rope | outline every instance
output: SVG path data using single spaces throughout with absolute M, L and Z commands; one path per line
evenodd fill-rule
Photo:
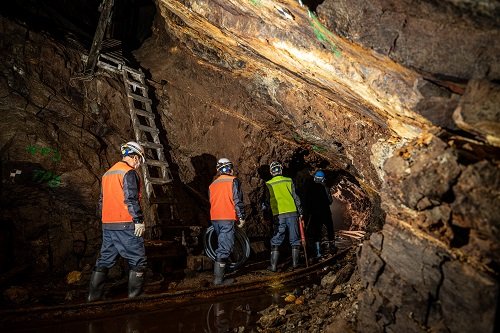
M 241 266 L 248 258 L 250 254 L 250 242 L 246 234 L 239 228 L 235 228 L 235 238 L 234 247 L 231 256 L 227 259 L 229 260 L 228 264 L 229 268 L 233 270 Z M 203 239 L 205 252 L 208 257 L 214 261 L 216 260 L 216 256 L 215 251 L 218 245 L 217 236 L 212 225 L 206 231 Z

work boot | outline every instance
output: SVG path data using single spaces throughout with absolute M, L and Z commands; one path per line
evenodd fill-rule
M 277 265 L 279 257 L 279 251 L 277 246 L 273 246 L 271 250 L 270 264 L 271 265 L 267 267 L 267 270 L 274 272 L 277 272 Z
M 331 254 L 331 245 L 330 247 L 331 241 L 329 241 L 325 243 L 325 254 Z
M 319 242 L 315 242 L 316 256 L 317 259 L 321 258 L 322 254 L 321 253 L 321 243 Z
M 144 271 L 139 271 L 131 270 L 129 271 L 128 292 L 128 297 L 131 298 L 137 297 L 141 295 L 143 291 L 144 277 Z
M 214 267 L 214 285 L 218 286 L 219 285 L 228 285 L 233 283 L 235 279 L 224 279 L 224 275 L 226 264 L 225 262 L 216 261 Z
M 95 267 L 91 274 L 89 288 L 89 292 L 87 301 L 90 302 L 97 301 L 101 299 L 103 295 L 104 285 L 106 280 L 108 269 L 101 267 Z
M 300 247 L 298 246 L 292 246 L 292 269 L 295 269 L 299 267 L 299 259 Z
M 335 245 L 335 240 L 333 240 L 328 243 L 329 249 L 329 251 L 331 255 L 335 255 L 337 253 L 338 249 Z

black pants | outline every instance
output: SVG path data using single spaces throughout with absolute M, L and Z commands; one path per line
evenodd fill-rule
M 321 241 L 322 235 L 322 226 L 325 225 L 327 229 L 328 235 L 328 240 L 333 242 L 334 238 L 334 230 L 332 218 L 330 212 L 326 213 L 315 213 L 311 214 L 310 219 L 310 223 L 309 230 L 314 242 L 318 242 Z

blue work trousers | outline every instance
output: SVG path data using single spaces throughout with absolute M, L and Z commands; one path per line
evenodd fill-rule
M 234 245 L 235 221 L 225 220 L 211 220 L 215 232 L 218 238 L 218 246 L 215 252 L 217 262 L 225 262 L 230 255 L 233 249 Z
M 290 245 L 293 246 L 300 246 L 301 242 L 299 232 L 298 219 L 298 215 L 287 216 L 279 215 L 274 217 L 275 221 L 274 230 L 274 234 L 271 240 L 271 246 L 280 246 L 284 240 L 285 236 L 286 229 L 288 228 Z
M 135 236 L 133 229 L 119 230 L 109 230 L 103 229 L 103 242 L 101 247 L 100 256 L 96 262 L 96 267 L 104 267 L 110 269 L 116 262 L 118 254 L 128 261 L 129 267 L 132 270 L 138 271 L 146 267 L 147 263 L 145 253 L 144 238 Z

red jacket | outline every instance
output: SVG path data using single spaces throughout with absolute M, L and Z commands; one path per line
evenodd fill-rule
M 142 211 L 140 207 L 140 180 L 135 170 L 122 160 L 114 165 L 103 175 L 102 180 L 101 198 L 102 202 L 102 222 L 106 224 L 111 223 L 117 223 L 130 222 L 143 219 Z
M 233 197 L 233 182 L 236 177 L 227 175 L 220 175 L 217 179 L 213 181 L 209 188 L 211 209 L 210 208 L 210 212 L 211 220 L 231 220 L 235 221 L 237 218 L 235 207 L 235 203 Z

